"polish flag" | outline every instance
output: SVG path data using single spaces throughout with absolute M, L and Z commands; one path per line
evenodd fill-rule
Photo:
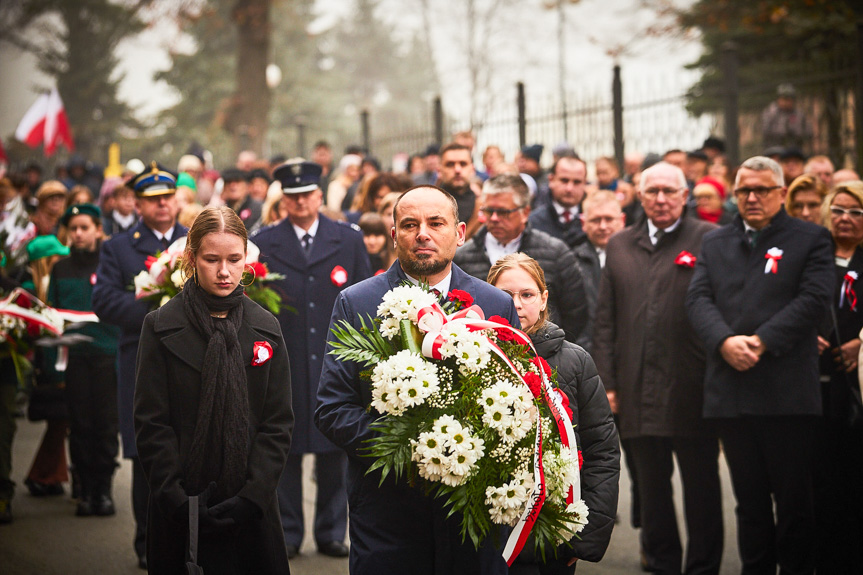
M 42 94 L 26 113 L 17 128 L 15 134 L 16 138 L 31 147 L 37 147 L 40 143 L 44 144 L 45 155 L 51 157 L 59 144 L 65 145 L 70 151 L 75 150 L 68 121 L 63 104 L 58 91 L 55 87 L 50 94 Z

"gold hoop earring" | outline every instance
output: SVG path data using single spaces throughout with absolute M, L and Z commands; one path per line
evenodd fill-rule
M 199 286 L 198 278 L 196 269 L 193 269 L 193 274 L 192 278 L 197 286 Z
M 253 284 L 256 278 L 256 273 L 254 267 L 249 265 L 244 270 L 243 276 L 251 272 L 252 279 L 247 284 L 243 284 L 241 277 L 240 285 L 245 288 Z

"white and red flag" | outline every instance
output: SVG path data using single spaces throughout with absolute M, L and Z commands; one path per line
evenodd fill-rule
M 16 129 L 15 135 L 17 139 L 34 148 L 40 144 L 44 144 L 45 155 L 50 156 L 54 153 L 58 145 L 63 144 L 71 151 L 75 149 L 67 116 L 58 91 L 55 87 L 49 94 L 42 94 L 26 113 Z

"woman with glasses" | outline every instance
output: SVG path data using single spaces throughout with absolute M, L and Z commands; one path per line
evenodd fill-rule
M 500 258 L 490 270 L 487 281 L 512 296 L 523 330 L 531 339 L 539 355 L 557 372 L 558 384 L 568 398 L 579 449 L 584 457 L 581 475 L 582 496 L 589 509 L 589 521 L 584 530 L 570 541 L 572 548 L 565 544 L 558 548 L 556 558 L 549 554 L 544 562 L 533 553 L 533 544 L 530 540 L 509 571 L 510 575 L 574 573 L 576 559 L 597 562 L 603 557 L 610 539 L 617 508 L 620 452 L 617 433 L 605 391 L 592 359 L 584 349 L 564 339 L 564 331 L 548 320 L 548 292 L 543 271 L 536 260 L 522 253 L 513 253 Z
M 863 189 L 863 181 L 857 180 L 837 185 L 826 198 L 822 210 L 822 217 L 833 238 L 837 285 L 830 312 L 820 332 L 819 347 L 821 351 L 821 383 L 823 414 L 816 450 L 815 503 L 818 539 L 817 573 L 848 573 L 859 571 L 863 556 L 859 542 L 863 540 L 863 478 L 863 414 L 858 376 L 858 355 L 861 347 L 860 332 L 863 327 Z

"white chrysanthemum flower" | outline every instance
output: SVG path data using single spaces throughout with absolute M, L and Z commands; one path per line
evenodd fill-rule
M 574 520 L 569 525 L 571 532 L 578 533 L 582 531 L 588 522 L 589 509 L 584 501 L 581 499 L 567 506 L 566 512 L 574 515 Z
M 432 293 L 427 292 L 419 286 L 399 286 L 387 292 L 383 297 L 377 309 L 377 315 L 384 319 L 391 317 L 398 319 L 408 319 L 416 323 L 418 310 L 433 304 L 437 301 L 437 297 Z
M 560 501 L 565 500 L 570 487 L 578 481 L 579 477 L 578 459 L 573 459 L 573 452 L 567 447 L 561 446 L 559 454 L 550 449 L 543 453 L 543 465 L 545 472 L 547 490 L 550 498 Z
M 443 434 L 455 433 L 456 431 L 460 431 L 462 427 L 461 423 L 456 420 L 452 415 L 444 415 L 436 420 L 433 425 L 433 429 L 436 433 Z
M 421 356 L 408 350 L 403 350 L 375 365 L 371 376 L 373 401 L 372 406 L 381 413 L 401 414 L 407 408 L 422 404 L 428 397 L 439 390 L 439 380 L 436 366 Z M 387 410 L 382 412 L 381 407 Z
M 392 317 L 388 317 L 381 322 L 380 327 L 380 331 L 383 337 L 390 339 L 398 335 L 400 327 L 400 320 L 396 318 Z
M 152 277 L 148 271 L 142 271 L 133 278 L 136 296 L 140 297 L 142 293 L 151 290 L 154 285 Z

